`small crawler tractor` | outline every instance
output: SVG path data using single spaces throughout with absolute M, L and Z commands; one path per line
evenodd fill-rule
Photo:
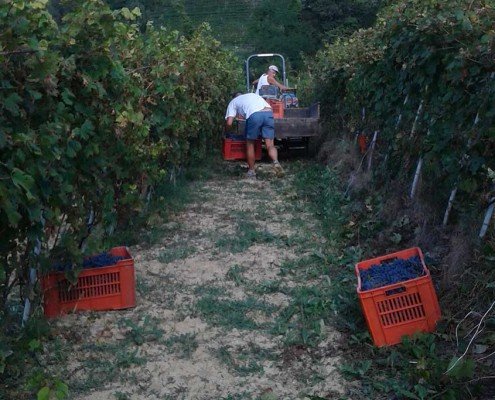
M 297 148 L 303 148 L 308 152 L 310 138 L 319 135 L 319 121 L 320 107 L 318 102 L 308 107 L 299 107 L 295 89 L 288 89 L 281 92 L 278 87 L 271 85 L 267 85 L 260 88 L 260 95 L 268 101 L 273 108 L 275 123 L 275 135 L 277 144 L 286 150 Z M 282 83 L 288 87 L 286 75 L 285 59 L 282 55 L 274 53 L 267 54 L 252 54 L 245 60 L 247 93 L 251 90 L 250 71 L 250 62 L 253 58 L 274 57 L 279 57 L 281 60 Z M 239 131 L 243 133 L 244 127 L 244 121 L 240 121 Z

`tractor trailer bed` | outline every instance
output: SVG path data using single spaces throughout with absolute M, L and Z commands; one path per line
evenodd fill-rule
M 298 137 L 309 137 L 316 136 L 319 132 L 319 102 L 309 107 L 301 108 L 288 108 L 284 110 L 284 118 L 275 118 L 275 135 L 277 139 L 282 139 Z
M 284 109 L 284 118 L 274 118 L 275 126 L 275 135 L 276 139 L 307 138 L 318 135 L 319 131 L 319 117 L 320 107 L 318 102 L 309 107 L 297 108 L 290 108 Z M 245 125 L 245 121 L 241 120 L 239 122 L 239 132 L 244 132 Z

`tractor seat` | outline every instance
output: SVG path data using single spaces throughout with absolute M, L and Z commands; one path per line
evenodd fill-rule
M 278 99 L 280 96 L 279 88 L 277 86 L 273 85 L 262 85 L 259 91 L 259 95 L 264 98 L 267 99 Z

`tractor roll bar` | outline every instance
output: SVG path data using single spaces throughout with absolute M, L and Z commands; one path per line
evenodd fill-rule
M 282 75 L 283 83 L 286 87 L 287 85 L 286 74 L 285 61 L 284 57 L 280 54 L 276 53 L 263 53 L 259 54 L 255 54 L 251 55 L 247 58 L 245 62 L 246 74 L 246 78 L 247 92 L 251 91 L 250 90 L 249 64 L 251 58 L 256 57 L 280 57 L 282 61 Z

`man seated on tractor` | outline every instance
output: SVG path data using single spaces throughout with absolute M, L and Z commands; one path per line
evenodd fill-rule
M 259 95 L 260 93 L 260 89 L 264 86 L 269 85 L 273 85 L 277 87 L 281 90 L 285 90 L 289 88 L 280 83 L 275 79 L 275 75 L 279 72 L 278 68 L 274 65 L 270 65 L 267 72 L 262 75 L 259 79 L 253 81 L 253 85 L 257 85 L 255 93 Z
M 274 120 L 271 106 L 261 97 L 254 93 L 250 93 L 244 94 L 236 93 L 234 98 L 229 103 L 225 116 L 227 133 L 232 129 L 234 119 L 238 114 L 245 119 L 246 155 L 248 166 L 247 179 L 256 180 L 255 163 L 255 141 L 261 137 L 264 139 L 268 154 L 272 161 L 275 173 L 280 176 L 283 174 L 283 170 L 278 161 L 278 153 L 274 143 L 275 132 L 274 131 Z

